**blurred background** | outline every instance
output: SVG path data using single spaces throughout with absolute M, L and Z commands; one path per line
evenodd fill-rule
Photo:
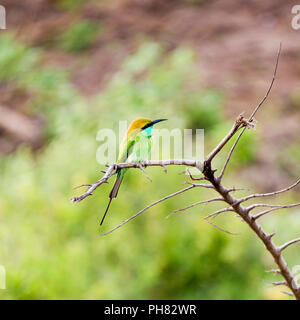
M 238 114 L 245 110 L 246 117 L 263 96 L 271 80 L 279 42 L 283 45 L 276 82 L 269 98 L 257 116 L 257 131 L 247 131 L 234 155 L 224 182 L 229 187 L 244 187 L 250 190 L 238 192 L 237 196 L 253 192 L 268 192 L 283 188 L 297 180 L 300 172 L 299 126 L 300 90 L 300 32 L 291 28 L 293 1 L 279 0 L 172 0 L 8 0 L 2 2 L 7 15 L 7 30 L 0 30 L 0 262 L 7 269 L 6 290 L 0 290 L 0 299 L 290 299 L 281 292 L 286 288 L 272 286 L 265 281 L 277 281 L 281 278 L 264 272 L 275 267 L 269 254 L 244 223 L 230 213 L 217 219 L 218 225 L 240 234 L 236 237 L 221 232 L 203 221 L 204 216 L 219 208 L 220 204 L 210 204 L 165 218 L 172 211 L 194 202 L 212 197 L 211 190 L 194 190 L 160 204 L 109 236 L 96 238 L 96 234 L 110 229 L 155 200 L 180 189 L 185 178 L 181 168 L 170 168 L 167 175 L 161 175 L 161 168 L 147 168 L 152 184 L 137 170 L 131 170 L 127 175 L 118 198 L 112 205 L 103 229 L 99 230 L 99 220 L 103 213 L 111 185 L 101 186 L 93 196 L 73 206 L 69 199 L 84 190 L 73 190 L 75 186 L 96 181 L 104 168 L 96 162 L 96 151 L 100 144 L 96 140 L 97 131 L 102 128 L 118 129 L 118 120 L 132 120 L 140 116 L 169 119 L 163 126 L 169 128 L 204 128 L 206 154 L 223 137 Z M 277 212 L 260 220 L 267 232 L 276 231 L 275 244 L 300 236 L 300 210 L 295 208 Z M 299 189 L 268 200 L 274 204 L 299 202 Z M 299 245 L 286 250 L 285 256 L 290 267 L 300 264 Z M 224 161 L 225 153 L 213 164 L 218 168 Z

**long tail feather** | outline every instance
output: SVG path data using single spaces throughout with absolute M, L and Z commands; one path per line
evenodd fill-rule
M 123 178 L 121 175 L 118 175 L 114 185 L 109 195 L 109 198 L 116 198 Z
M 114 185 L 109 195 L 109 202 L 106 209 L 104 214 L 100 223 L 100 227 L 101 226 L 104 220 L 110 206 L 112 199 L 117 197 L 118 192 L 122 181 L 123 180 L 123 176 L 120 171 L 120 173 L 118 175 Z
M 110 206 L 112 199 L 111 197 L 109 200 L 109 202 L 104 214 L 100 223 L 100 227 L 101 226 L 104 220 Z

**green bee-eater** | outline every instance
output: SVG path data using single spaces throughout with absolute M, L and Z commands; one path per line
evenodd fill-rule
M 146 161 L 151 150 L 152 140 L 152 132 L 154 124 L 168 119 L 160 119 L 152 121 L 147 118 L 138 118 L 131 123 L 127 131 L 123 141 L 121 145 L 118 158 L 117 163 L 136 163 Z M 109 195 L 109 202 L 100 224 L 102 225 L 112 200 L 112 199 L 117 197 L 118 192 L 121 183 L 123 179 L 126 169 L 117 169 L 117 177 L 114 185 Z

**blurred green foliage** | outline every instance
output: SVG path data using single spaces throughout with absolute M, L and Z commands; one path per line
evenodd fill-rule
M 23 76 L 32 69 L 33 65 L 37 62 L 38 54 L 36 50 L 33 50 L 20 43 L 16 42 L 10 34 L 5 34 L 0 37 L 0 48 L 1 46 L 0 54 L 0 82 L 7 82 Z
M 185 115 L 187 122 L 187 127 L 196 129 L 197 128 L 205 128 L 206 132 L 218 127 L 224 119 L 223 112 L 224 103 L 223 98 L 220 92 L 216 90 L 212 90 L 204 89 L 200 93 L 196 93 L 188 98 L 183 104 L 182 111 Z
M 9 85 L 13 86 L 18 90 L 27 93 L 31 98 L 27 104 L 27 110 L 32 113 L 37 112 L 41 112 L 47 118 L 49 125 L 47 129 L 46 135 L 49 139 L 55 133 L 51 125 L 59 109 L 78 97 L 76 93 L 69 81 L 66 72 L 51 67 L 43 67 L 39 66 L 42 56 L 42 51 L 35 48 L 30 48 L 16 41 L 12 34 L 6 34 L 0 37 L 0 80 L 2 85 Z
M 259 130 L 247 130 L 240 139 L 238 146 L 235 150 L 230 162 L 230 168 L 237 169 L 244 166 L 250 165 L 255 162 L 255 161 L 260 144 L 259 141 Z M 223 121 L 212 131 L 205 143 L 208 139 L 210 145 L 215 145 L 222 140 L 222 139 L 230 130 L 232 126 L 232 122 Z M 224 154 L 217 157 L 217 162 L 216 166 L 221 166 L 224 161 Z M 235 141 L 233 140 L 223 149 L 229 151 Z
M 69 26 L 67 28 L 58 38 L 58 43 L 61 48 L 67 51 L 74 52 L 79 52 L 88 48 L 92 45 L 96 38 L 99 34 L 99 25 L 91 21 L 85 20 L 87 21 L 82 21 L 73 23 Z
M 207 2 L 209 1 L 205 0 L 183 0 L 184 3 L 194 5 L 202 5 L 206 3 Z
M 56 3 L 58 7 L 66 10 L 73 10 L 78 8 L 87 0 L 56 0 Z
M 279 161 L 282 167 L 286 170 L 293 176 L 295 176 L 295 179 L 299 176 L 300 172 L 300 155 L 299 144 L 294 142 L 292 142 L 284 149 L 279 159 Z
M 240 233 L 239 237 L 230 236 L 215 229 L 203 221 L 203 216 L 219 208 L 219 204 L 196 207 L 182 214 L 173 215 L 166 221 L 165 216 L 174 210 L 189 204 L 212 196 L 212 190 L 195 190 L 160 204 L 117 231 L 106 237 L 95 237 L 100 233 L 116 225 L 148 204 L 170 193 L 181 189 L 185 177 L 179 174 L 183 168 L 169 168 L 167 176 L 162 176 L 160 168 L 147 168 L 148 173 L 153 180 L 151 184 L 138 170 L 129 170 L 118 198 L 114 201 L 103 229 L 99 229 L 99 220 L 107 203 L 107 197 L 111 184 L 105 185 L 95 192 L 93 196 L 76 205 L 70 203 L 69 198 L 79 192 L 71 189 L 78 185 L 98 180 L 102 166 L 96 162 L 96 150 L 99 145 L 96 140 L 97 131 L 102 128 L 117 128 L 119 120 L 131 120 L 140 116 L 147 116 L 151 118 L 169 118 L 167 126 L 185 128 L 195 118 L 195 125 L 201 124 L 210 127 L 206 136 L 208 147 L 217 141 L 227 127 L 223 123 L 223 104 L 219 93 L 212 90 L 191 89 L 189 82 L 197 77 L 194 71 L 194 53 L 185 47 L 167 54 L 157 43 L 144 43 L 135 54 L 126 60 L 104 92 L 88 101 L 76 94 L 68 79 L 61 71 L 37 69 L 32 51 L 9 39 L 0 37 L 0 44 L 16 48 L 23 53 L 16 54 L 13 50 L 5 55 L 18 63 L 0 64 L 4 79 L 15 79 L 36 93 L 35 112 L 43 113 L 48 121 L 48 129 L 53 135 L 42 150 L 35 155 L 26 147 L 19 148 L 16 153 L 0 158 L 0 237 L 2 243 L 0 249 L 0 264 L 5 266 L 7 273 L 7 289 L 0 291 L 0 299 L 215 299 L 283 298 L 276 288 L 269 291 L 259 278 L 266 278 L 264 270 L 272 266 L 272 262 L 246 225 L 235 217 L 226 215 L 217 221 L 224 227 Z M 239 150 L 235 156 L 239 165 L 248 165 L 255 157 L 256 139 L 247 132 Z M 28 71 L 25 78 L 21 81 L 24 70 Z

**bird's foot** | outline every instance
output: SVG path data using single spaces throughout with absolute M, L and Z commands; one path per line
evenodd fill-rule
M 149 181 L 152 182 L 152 180 L 148 175 L 145 170 L 144 171 L 143 164 L 146 168 L 145 163 L 139 162 L 137 164 L 140 169 L 144 174 Z

